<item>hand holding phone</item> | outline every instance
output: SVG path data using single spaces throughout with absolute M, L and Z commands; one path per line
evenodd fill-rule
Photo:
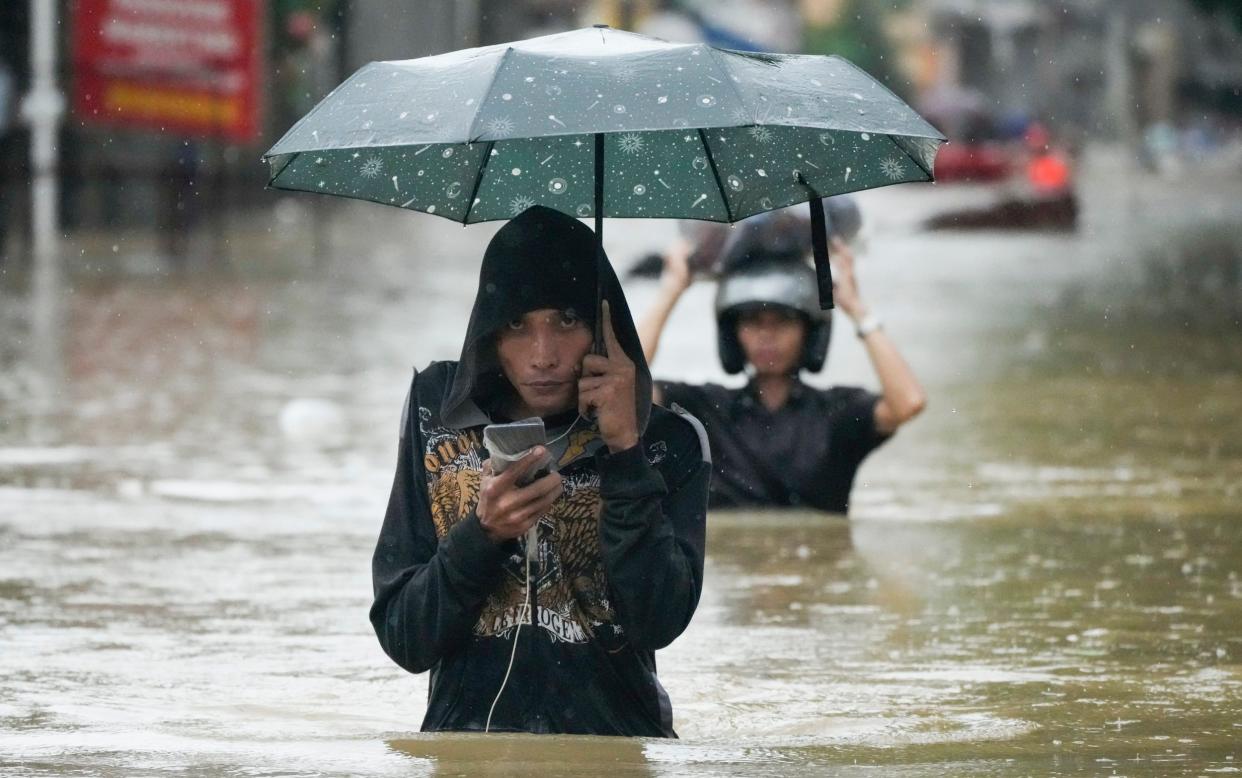
M 489 425 L 484 428 L 483 437 L 485 447 L 489 452 L 491 458 L 493 472 L 497 474 L 502 473 L 537 447 L 542 446 L 546 443 L 546 432 L 542 419 L 535 417 L 510 423 Z M 543 447 L 540 461 L 530 473 L 518 480 L 518 486 L 524 486 L 548 474 L 552 466 L 552 454 Z
M 528 559 L 534 559 L 537 549 L 537 521 L 562 494 L 560 477 L 547 478 L 554 465 L 552 455 L 543 443 L 545 435 L 541 419 L 529 419 L 510 424 L 490 425 L 484 429 L 484 444 L 491 455 L 484 468 L 484 478 L 476 511 L 480 521 L 490 538 L 498 542 L 526 534 L 526 548 Z

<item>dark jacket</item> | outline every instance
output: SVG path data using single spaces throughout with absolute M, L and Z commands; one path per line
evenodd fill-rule
M 495 418 L 506 384 L 489 348 L 497 327 L 531 309 L 594 306 L 594 235 L 574 219 L 565 225 L 542 213 L 537 219 L 517 218 L 499 232 L 485 255 L 477 298 L 460 361 L 435 363 L 414 377 L 406 405 L 393 490 L 373 561 L 375 596 L 370 618 L 385 652 L 409 672 L 432 671 L 424 730 L 483 730 L 494 702 L 491 730 L 675 737 L 668 698 L 656 677 L 654 651 L 669 644 L 686 628 L 697 604 L 702 585 L 706 500 L 710 470 L 700 426 L 692 420 L 650 405 L 650 378 L 616 277 L 606 265 L 603 290 L 611 304 L 616 335 L 639 371 L 640 445 L 611 455 L 589 422 L 547 418 L 549 439 L 573 427 L 553 449 L 565 492 L 540 522 L 538 560 L 533 563 L 533 628 L 528 607 L 523 540 L 496 545 L 485 536 L 475 511 L 483 461 L 482 428 Z M 497 699 L 512 654 L 512 675 Z
M 855 474 L 864 459 L 890 437 L 876 428 L 874 416 L 878 395 L 857 387 L 833 387 L 822 391 L 796 381 L 786 405 L 772 413 L 759 400 L 752 385 L 735 390 L 714 384 L 696 385 L 660 381 L 664 404 L 676 403 L 701 420 L 708 431 L 713 461 L 710 501 L 712 508 L 803 506 L 840 514 L 847 513 Z

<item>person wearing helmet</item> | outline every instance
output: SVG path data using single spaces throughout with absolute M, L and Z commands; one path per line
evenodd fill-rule
M 819 309 L 814 272 L 804 261 L 754 252 L 720 280 L 716 302 L 719 356 L 726 373 L 747 373 L 750 379 L 744 388 L 656 381 L 653 394 L 655 402 L 669 406 L 676 404 L 701 420 L 706 428 L 714 461 L 709 503 L 712 507 L 801 506 L 847 514 L 854 475 L 865 458 L 926 406 L 924 389 L 861 297 L 854 274 L 854 257 L 844 240 L 833 238 L 831 255 L 835 306 L 853 321 L 882 386 L 881 395 L 856 387 L 811 388 L 802 382 L 801 372 L 820 372 L 826 360 L 832 329 L 831 313 Z M 647 362 L 653 360 L 668 316 L 693 279 L 686 260 L 695 247 L 684 240 L 666 254 L 658 299 L 638 324 Z

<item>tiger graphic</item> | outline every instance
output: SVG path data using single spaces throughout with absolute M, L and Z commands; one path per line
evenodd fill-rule
M 599 543 L 600 484 L 597 472 L 562 471 L 563 493 L 539 522 L 539 547 L 530 572 L 536 608 L 532 616 L 527 598 L 525 548 L 521 548 L 504 562 L 505 574 L 496 590 L 489 596 L 474 627 L 475 635 L 507 637 L 519 624 L 536 624 L 556 642 L 585 643 L 593 637 L 598 626 L 614 623 L 614 610 L 609 602 Z M 424 462 L 433 523 L 438 537 L 443 537 L 477 506 L 482 477 L 483 449 L 478 435 L 429 426 L 424 429 Z M 588 440 L 574 440 L 559 461 L 562 467 L 572 464 L 568 460 L 585 451 Z

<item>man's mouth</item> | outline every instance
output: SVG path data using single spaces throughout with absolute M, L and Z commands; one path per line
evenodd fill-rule
M 543 392 L 551 391 L 560 389 L 570 382 L 562 381 L 548 379 L 546 380 L 527 381 L 525 385 L 534 391 Z

